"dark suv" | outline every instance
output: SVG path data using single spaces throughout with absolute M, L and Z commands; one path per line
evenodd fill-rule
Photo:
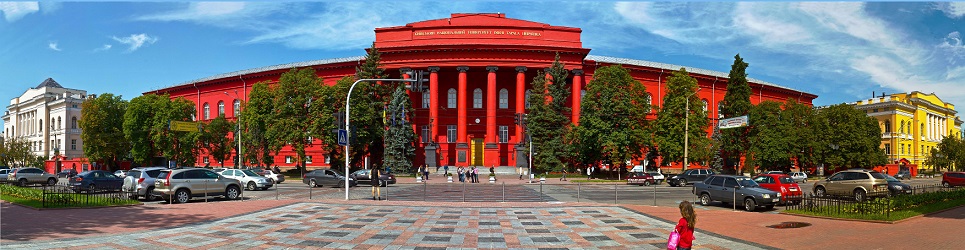
M 761 187 L 761 186 L 749 177 L 741 176 L 719 175 L 708 177 L 704 182 L 695 183 L 694 194 L 700 196 L 699 201 L 701 205 L 706 206 L 713 201 L 720 201 L 724 203 L 731 202 L 735 204 L 742 202 L 745 210 L 752 212 L 759 206 L 763 206 L 768 209 L 772 209 L 781 199 L 781 194 Z
M 675 187 L 678 186 L 683 186 L 694 183 L 699 182 L 703 182 L 707 177 L 715 174 L 714 170 L 708 169 L 690 169 L 681 174 L 676 175 L 667 180 L 668 185 Z
M 905 179 L 909 180 L 913 177 L 908 169 L 901 169 L 903 170 L 899 170 L 893 177 L 897 179 Z

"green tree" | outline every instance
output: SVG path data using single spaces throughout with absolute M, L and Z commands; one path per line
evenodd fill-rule
M 565 106 L 566 99 L 570 94 L 566 80 L 568 73 L 564 66 L 559 60 L 559 55 L 557 54 L 554 62 L 548 72 L 538 71 L 533 81 L 532 93 L 529 98 L 530 108 L 527 117 L 527 132 L 532 136 L 533 150 L 533 169 L 545 171 L 561 171 L 565 168 L 563 162 L 567 161 L 572 156 L 570 147 L 565 142 L 571 123 L 570 119 L 564 114 L 570 114 L 570 109 Z M 545 78 L 549 73 L 550 79 Z
M 963 145 L 963 141 L 953 136 L 945 136 L 939 143 L 926 157 L 925 161 L 925 165 L 933 166 L 935 171 L 940 171 L 944 168 L 950 171 L 954 169 L 961 171 L 965 165 L 965 145 Z
M 318 97 L 319 89 L 322 85 L 322 81 L 311 68 L 299 69 L 294 69 L 282 74 L 277 85 L 274 89 L 275 94 L 273 103 L 275 114 L 271 124 L 268 128 L 268 137 L 273 138 L 271 150 L 277 152 L 284 146 L 290 146 L 297 156 L 297 163 L 303 170 L 306 157 L 305 148 L 313 143 L 308 139 L 312 136 L 310 129 L 316 121 L 317 116 L 310 113 L 310 107 Z
M 35 156 L 33 154 L 29 143 L 21 137 L 10 137 L 4 139 L 2 150 L 0 153 L 0 164 L 6 166 L 15 167 L 28 166 Z
M 364 82 L 358 84 L 353 91 L 350 116 L 352 128 L 351 159 L 351 165 L 358 166 L 367 156 L 371 158 L 371 162 L 382 162 L 385 148 L 384 143 L 385 126 L 382 116 L 385 107 L 391 100 L 393 92 L 402 83 L 398 82 Z M 365 58 L 365 62 L 356 69 L 356 79 L 381 79 L 387 77 L 381 62 L 381 54 L 373 42 Z M 336 90 L 341 92 L 339 98 L 345 97 L 353 81 L 346 81 L 344 85 L 336 86 Z M 340 107 L 344 112 L 344 98 Z
M 880 142 L 881 130 L 875 118 L 869 117 L 863 112 L 848 104 L 837 104 L 819 110 L 818 115 L 823 127 L 821 131 L 825 131 L 821 135 L 829 144 L 825 147 L 819 146 L 820 150 L 818 160 L 830 167 L 869 168 L 885 164 L 886 159 L 884 150 L 880 148 Z
M 225 119 L 224 115 L 219 115 L 218 117 L 210 121 L 204 128 L 204 132 L 201 136 L 202 148 L 207 151 L 220 166 L 224 168 L 224 161 L 229 158 L 233 149 L 237 151 L 237 147 L 233 147 L 234 143 L 234 140 L 229 140 L 228 133 L 235 131 L 235 124 L 232 122 Z M 235 161 L 236 167 L 239 161 Z
M 689 130 L 688 135 L 688 162 L 690 163 L 709 160 L 710 156 L 709 140 L 705 129 L 709 121 L 700 99 L 695 93 L 697 89 L 697 80 L 690 76 L 684 67 L 682 68 L 667 79 L 667 91 L 663 101 L 663 105 L 658 112 L 653 130 L 655 143 L 658 147 L 658 152 L 663 158 L 662 165 L 666 166 L 673 162 L 682 162 L 684 155 L 684 138 L 685 130 Z M 685 129 L 685 124 L 680 121 L 686 118 L 689 124 L 689 129 Z M 690 111 L 689 115 L 685 115 L 687 103 L 689 101 Z M 686 165 L 682 170 L 686 170 Z
M 819 147 L 827 147 L 828 144 L 823 137 L 817 135 L 821 132 L 814 108 L 798 102 L 794 99 L 789 98 L 785 101 L 781 115 L 781 120 L 786 121 L 787 125 L 784 133 L 788 140 L 789 145 L 788 153 L 792 159 L 796 160 L 796 164 L 799 168 L 812 169 L 817 166 L 816 153 Z
M 623 163 L 628 160 L 642 157 L 642 148 L 648 147 L 649 135 L 646 131 L 647 122 L 646 116 L 650 107 L 647 101 L 647 94 L 645 86 L 638 81 L 633 79 L 628 70 L 619 65 L 614 65 L 597 69 L 594 74 L 594 78 L 587 86 L 587 90 L 581 104 L 580 124 L 574 130 L 575 137 L 574 148 L 579 154 L 580 161 L 587 164 L 603 161 Z
M 765 101 L 753 107 L 749 113 L 749 117 L 753 122 L 750 126 L 750 147 L 747 152 L 747 157 L 745 167 L 752 175 L 756 173 L 756 170 L 767 171 L 771 170 L 784 171 L 789 171 L 793 164 L 791 160 L 790 151 L 791 151 L 789 137 L 792 136 L 787 134 L 789 125 L 786 120 L 782 119 L 781 103 L 770 101 Z
M 78 124 L 82 130 L 81 138 L 84 143 L 84 155 L 89 159 L 93 161 L 104 162 L 111 171 L 118 169 L 117 161 L 124 157 L 126 157 L 131 150 L 131 145 L 127 139 L 123 136 L 124 128 L 123 130 L 124 117 L 129 103 L 118 96 L 109 93 L 105 93 L 94 98 L 88 98 L 82 104 L 81 117 Z
M 274 93 L 269 86 L 267 80 L 253 85 L 248 97 L 249 101 L 242 104 L 243 108 L 239 117 L 239 121 L 243 131 L 242 142 L 243 154 L 246 162 L 258 165 L 271 166 L 274 162 L 271 147 L 273 138 L 267 136 L 270 124 L 273 124 L 274 114 Z
M 169 128 L 171 121 L 192 121 L 192 116 L 197 112 L 193 103 L 181 97 L 171 100 L 165 95 L 155 103 L 156 111 L 153 117 L 150 130 L 150 135 L 151 141 L 161 156 L 174 161 L 179 166 L 195 166 L 196 160 L 199 153 L 199 143 L 200 131 L 171 131 Z
M 337 81 L 334 86 L 323 86 L 319 89 L 321 98 L 315 101 L 320 105 L 313 105 L 310 112 L 316 116 L 317 121 L 311 128 L 313 134 L 317 135 L 322 151 L 329 156 L 331 167 L 337 169 L 344 169 L 344 154 L 343 147 L 337 144 L 337 129 L 344 129 L 344 124 L 339 125 L 338 121 L 344 122 L 345 97 L 349 86 L 354 82 L 354 78 L 349 75 Z M 354 149 L 358 140 L 353 140 L 351 145 Z M 353 116 L 356 111 L 353 107 Z
M 415 155 L 415 146 L 416 136 L 409 118 L 413 116 L 413 110 L 407 94 L 404 87 L 400 85 L 396 90 L 387 111 L 388 128 L 385 132 L 385 154 L 383 167 L 401 170 L 411 168 L 413 165 L 412 159 Z
M 130 143 L 131 147 L 130 153 L 133 162 L 145 166 L 150 166 L 153 158 L 159 155 L 159 150 L 153 145 L 152 136 L 156 114 L 159 110 L 157 105 L 164 103 L 170 97 L 166 95 L 159 95 L 149 94 L 136 97 L 130 100 L 127 110 L 124 114 L 123 125 L 123 130 L 124 138 Z
M 749 65 L 737 54 L 728 77 L 728 81 L 727 90 L 723 102 L 722 109 L 718 111 L 722 113 L 724 118 L 732 118 L 747 115 L 752 107 L 750 100 L 751 90 L 747 81 L 746 69 Z M 728 170 L 736 170 L 741 158 L 750 146 L 748 141 L 749 127 L 740 127 L 721 130 L 721 139 L 719 143 L 723 152 L 725 161 L 725 165 Z

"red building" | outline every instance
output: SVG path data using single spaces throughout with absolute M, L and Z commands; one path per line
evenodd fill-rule
M 654 107 L 659 107 L 664 96 L 666 78 L 683 66 L 631 59 L 589 55 L 591 49 L 583 47 L 580 28 L 556 26 L 530 21 L 508 18 L 503 14 L 453 14 L 448 18 L 411 23 L 404 26 L 377 28 L 375 45 L 382 54 L 382 62 L 390 78 L 400 78 L 400 69 L 424 70 L 430 72 L 429 92 L 413 92 L 411 96 L 415 114 L 416 133 L 420 136 L 415 164 L 427 163 L 424 149 L 430 141 L 438 143 L 438 165 L 518 166 L 527 164 L 521 150 L 517 153 L 515 147 L 522 138 L 522 128 L 514 123 L 514 114 L 527 112 L 525 101 L 532 80 L 538 72 L 550 67 L 557 52 L 570 73 L 571 97 L 568 101 L 574 111 L 570 115 L 574 123 L 579 123 L 579 104 L 586 85 L 592 81 L 595 69 L 610 65 L 621 65 L 630 70 L 633 77 L 643 83 L 650 92 Z M 240 98 L 247 98 L 248 90 L 254 83 L 267 80 L 276 82 L 281 74 L 293 68 L 312 67 L 325 84 L 334 85 L 339 78 L 353 74 L 364 58 L 360 56 L 277 65 L 222 74 L 152 91 L 144 94 L 170 94 L 172 98 L 183 97 L 197 103 L 199 120 L 214 119 L 220 112 L 233 119 L 237 114 L 239 102 L 234 96 L 224 94 L 237 92 Z M 704 101 L 709 116 L 716 118 L 726 90 L 727 73 L 687 67 L 700 86 L 699 95 Z M 753 93 L 752 104 L 768 100 L 781 101 L 792 98 L 809 105 L 816 95 L 749 78 Z M 306 150 L 314 159 L 308 166 L 329 166 L 328 161 L 317 145 Z M 294 151 L 283 149 L 274 160 L 281 166 L 293 166 Z M 204 165 L 208 156 L 202 155 L 198 165 Z

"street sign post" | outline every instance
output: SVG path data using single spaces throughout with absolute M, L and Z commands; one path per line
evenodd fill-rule
M 341 129 L 339 129 L 338 131 L 337 142 L 338 140 L 338 145 L 343 146 L 348 146 L 348 135 L 347 130 Z
M 169 129 L 173 131 L 182 131 L 191 132 L 200 131 L 200 126 L 195 122 L 174 121 L 170 121 L 169 125 Z
M 724 129 L 742 127 L 746 126 L 749 124 L 748 120 L 748 116 L 739 116 L 741 117 L 736 117 L 732 118 L 724 119 L 719 120 L 718 125 L 720 129 Z

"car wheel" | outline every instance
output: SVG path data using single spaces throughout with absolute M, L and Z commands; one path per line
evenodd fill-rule
M 815 188 L 815 196 L 822 197 L 824 197 L 826 195 L 826 191 L 824 187 L 823 187 L 820 186 Z
M 646 181 L 640 186 L 649 186 L 651 185 L 650 181 Z
M 708 206 L 711 201 L 709 194 L 705 193 L 700 195 L 700 204 L 703 206 Z
M 154 187 L 148 187 L 148 188 L 145 192 L 145 199 L 149 201 L 153 201 L 160 198 L 159 196 L 155 196 L 153 193 L 154 189 Z
M 247 190 L 254 191 L 258 188 L 257 187 L 256 184 L 252 181 L 251 181 L 247 183 Z
M 942 186 L 945 188 L 950 188 L 950 183 L 946 181 L 944 182 L 942 182 Z
M 751 198 L 746 198 L 744 202 L 745 210 L 749 212 L 753 212 L 756 208 L 756 202 Z
M 57 183 L 57 179 L 53 178 L 48 178 L 47 184 L 48 186 L 52 186 L 56 184 Z
M 856 189 L 853 193 L 855 201 L 861 202 L 865 200 L 866 198 L 866 193 L 864 190 L 860 189 Z
M 239 198 L 240 194 L 238 187 L 233 185 L 226 188 L 225 198 L 230 200 L 234 200 Z
M 318 187 L 318 186 L 315 180 L 313 179 L 309 181 L 309 186 L 312 187 Z
M 19 181 L 19 185 L 22 186 L 27 186 L 28 181 L 26 180 L 28 179 L 20 179 Z
M 680 182 L 679 185 L 682 186 L 686 186 L 688 183 L 689 182 L 685 179 L 682 179 L 678 182 Z
M 177 203 L 185 203 L 189 201 L 190 197 L 190 192 L 185 189 L 180 189 L 175 192 L 175 197 L 174 201 Z

